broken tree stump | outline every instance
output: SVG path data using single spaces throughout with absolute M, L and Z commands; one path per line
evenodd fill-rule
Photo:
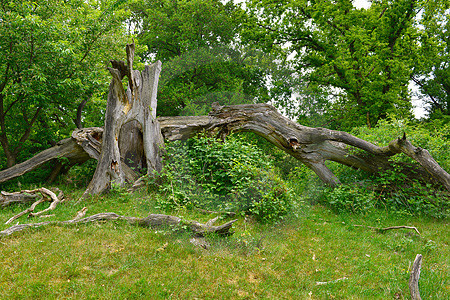
M 163 146 L 163 142 L 158 121 L 156 119 L 156 95 L 161 65 L 160 61 L 148 66 L 141 72 L 133 69 L 135 45 L 130 43 L 126 48 L 127 56 L 127 62 L 119 61 L 111 61 L 112 67 L 108 69 L 113 77 L 109 88 L 103 136 L 99 161 L 94 175 L 83 196 L 101 193 L 111 188 L 112 183 L 121 187 L 126 181 L 126 173 L 133 173 L 128 171 L 126 166 L 122 161 L 119 143 L 122 127 L 129 122 L 136 122 L 135 128 L 140 128 L 142 132 L 143 148 L 148 175 L 155 171 L 159 172 L 162 168 L 160 150 Z M 122 80 L 126 75 L 128 79 L 128 86 L 126 92 L 123 86 Z M 134 182 L 137 177 L 131 178 Z

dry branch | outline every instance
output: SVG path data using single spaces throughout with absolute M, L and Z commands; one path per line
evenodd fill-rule
M 62 202 L 63 193 L 59 189 L 59 197 L 51 191 L 47 189 L 42 187 L 42 188 L 31 190 L 23 190 L 19 192 L 12 193 L 8 193 L 9 195 L 18 197 L 19 198 L 25 195 L 35 195 L 40 192 L 41 198 L 33 203 L 29 208 L 23 211 L 9 219 L 5 224 L 9 224 L 20 217 L 26 214 L 29 214 L 28 217 L 32 217 L 39 216 L 51 210 L 54 210 L 58 204 Z M 48 208 L 38 212 L 34 213 L 33 212 L 38 204 L 48 201 L 49 198 L 52 202 Z
M 411 269 L 410 277 L 409 282 L 409 286 L 411 297 L 412 300 L 421 300 L 418 283 L 420 278 L 420 272 L 422 260 L 422 256 L 421 254 L 417 254 Z
M 324 282 L 316 282 L 316 285 L 327 285 L 325 284 L 335 283 L 343 280 L 347 280 L 349 278 L 345 277 L 342 277 L 344 278 L 340 278 L 332 281 Z
M 100 221 L 123 220 L 127 221 L 130 224 L 146 227 L 173 226 L 183 225 L 179 229 L 188 229 L 196 235 L 199 236 L 203 236 L 208 233 L 213 233 L 224 236 L 234 234 L 231 232 L 232 224 L 238 220 L 233 220 L 218 226 L 213 226 L 210 221 L 204 224 L 196 221 L 188 220 L 183 220 L 180 218 L 174 216 L 159 214 L 150 214 L 149 216 L 142 218 L 123 216 L 110 212 L 102 213 L 79 219 L 75 218 L 71 220 L 63 221 L 53 221 L 15 225 L 0 232 L 0 237 L 8 236 L 12 234 L 28 228 L 36 228 L 51 224 L 56 225 L 65 225 L 87 223 Z
M 405 225 L 397 226 L 393 226 L 384 228 L 380 228 L 364 225 L 354 225 L 352 226 L 359 227 L 364 227 L 369 228 L 376 231 L 380 232 L 384 232 L 389 230 L 398 229 L 411 229 L 415 231 L 419 236 L 420 234 L 420 233 L 416 227 L 412 226 L 403 226 Z

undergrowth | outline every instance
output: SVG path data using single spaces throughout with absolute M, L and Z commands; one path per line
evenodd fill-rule
M 200 134 L 186 143 L 174 142 L 166 145 L 165 167 L 156 180 L 150 181 L 150 185 L 156 187 L 161 194 L 158 203 L 159 207 L 168 210 L 178 207 L 198 208 L 217 211 L 238 213 L 242 215 L 249 214 L 255 216 L 260 222 L 272 222 L 281 219 L 290 209 L 292 202 L 292 195 L 286 183 L 277 173 L 270 160 L 254 145 L 243 140 L 237 136 L 231 135 L 223 142 Z

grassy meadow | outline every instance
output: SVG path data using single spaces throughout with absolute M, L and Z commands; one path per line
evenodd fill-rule
M 378 210 L 369 214 L 334 213 L 324 206 L 307 204 L 299 200 L 288 215 L 278 222 L 267 224 L 256 222 L 252 216 L 239 216 L 234 226 L 235 234 L 229 237 L 207 236 L 207 249 L 191 244 L 191 234 L 172 228 L 149 229 L 132 226 L 120 221 L 67 226 L 52 225 L 23 231 L 0 239 L 0 299 L 409 299 L 409 269 L 417 253 L 423 254 L 421 277 L 419 283 L 422 299 L 448 299 L 450 294 L 449 249 L 449 229 L 446 220 L 412 217 Z M 150 213 L 165 213 L 205 222 L 216 215 L 206 215 L 182 208 L 169 211 L 157 210 L 156 194 L 141 191 L 131 194 L 117 192 L 77 202 L 83 190 L 67 190 L 67 186 L 58 186 L 65 190 L 67 201 L 59 205 L 53 212 L 55 216 L 43 220 L 65 220 L 73 218 L 81 208 L 88 207 L 87 215 L 103 212 L 115 212 L 122 215 L 143 217 Z M 0 210 L 1 230 L 8 228 L 3 222 L 28 207 L 21 205 Z M 409 229 L 390 230 L 380 234 L 368 228 L 353 225 L 380 227 L 399 225 L 417 226 L 420 235 Z M 14 223 L 40 222 L 39 218 L 28 220 L 23 216 Z M 44 202 L 37 210 L 45 208 Z

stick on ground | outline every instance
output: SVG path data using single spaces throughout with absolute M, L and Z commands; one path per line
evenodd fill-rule
M 413 229 L 416 233 L 420 235 L 420 233 L 416 227 L 412 226 L 403 226 L 405 225 L 398 226 L 394 226 L 383 228 L 379 228 L 370 226 L 362 225 L 354 225 L 352 226 L 359 227 L 364 227 L 381 232 L 382 232 L 394 229 Z

